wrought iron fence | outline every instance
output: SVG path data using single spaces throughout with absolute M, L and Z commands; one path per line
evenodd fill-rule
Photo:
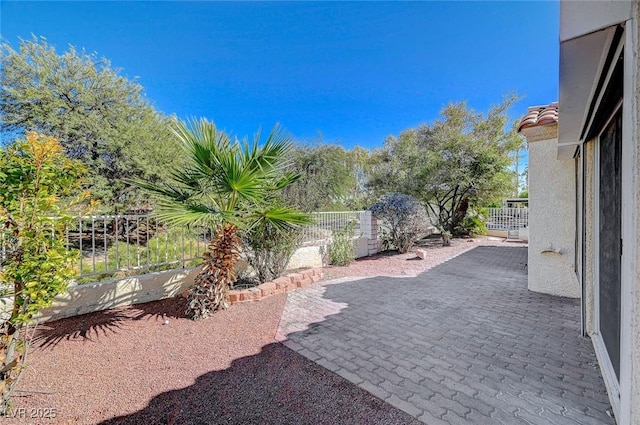
M 72 227 L 66 233 L 67 245 L 70 250 L 79 250 L 80 258 L 77 265 L 78 281 L 97 280 L 108 276 L 138 274 L 153 271 L 181 268 L 197 263 L 205 249 L 209 234 L 209 229 L 193 227 L 170 227 L 148 214 L 144 215 L 110 215 L 88 216 L 78 218 Z
M 486 224 L 487 230 L 502 230 L 504 231 L 515 230 L 528 227 L 528 208 L 520 207 L 522 208 L 488 208 L 489 216 Z
M 171 227 L 159 221 L 149 214 L 139 215 L 99 215 L 79 217 L 68 229 L 65 236 L 68 249 L 79 252 L 79 259 L 76 265 L 77 275 L 74 283 L 86 283 L 110 278 L 142 274 L 147 272 L 182 268 L 196 265 L 200 262 L 211 235 L 210 229 L 199 227 Z M 309 246 L 329 239 L 334 231 L 343 229 L 350 223 L 354 223 L 356 236 L 370 232 L 371 213 L 367 211 L 352 211 L 348 212 L 327 212 L 311 213 L 315 223 L 302 229 L 301 245 Z M 7 254 L 8 248 L 5 240 L 0 238 L 0 269 Z
M 359 236 L 368 232 L 371 221 L 371 211 L 348 211 L 346 212 L 315 212 L 311 214 L 314 224 L 304 227 L 302 231 L 302 245 L 309 246 L 331 238 L 334 231 L 340 231 L 347 227 L 350 223 L 354 223 L 354 233 Z

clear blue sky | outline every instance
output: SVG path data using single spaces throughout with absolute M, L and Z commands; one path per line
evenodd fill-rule
M 511 111 L 514 119 L 526 112 L 527 106 L 557 101 L 558 81 L 558 38 L 559 6 L 557 2 L 286 2 L 270 3 L 168 2 L 0 2 L 1 35 L 16 48 L 20 37 L 43 36 L 61 52 L 70 44 L 106 57 L 129 78 L 136 77 L 157 109 L 183 118 L 204 116 L 216 122 L 218 126 L 240 137 L 251 134 L 259 127 L 267 132 L 277 121 L 299 140 L 310 140 L 322 133 L 325 141 L 369 147 L 381 146 L 386 136 L 437 118 L 439 109 L 449 101 L 467 100 L 474 109 L 485 111 L 491 104 L 500 102 L 502 94 L 514 90 L 527 97 Z

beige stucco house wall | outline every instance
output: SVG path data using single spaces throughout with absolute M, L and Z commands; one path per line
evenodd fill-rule
M 575 177 L 573 160 L 557 160 L 557 123 L 522 128 L 521 132 L 527 139 L 529 150 L 529 238 L 528 261 L 528 288 L 532 291 L 567 297 L 579 298 L 581 293 L 579 283 L 574 270 L 575 248 Z

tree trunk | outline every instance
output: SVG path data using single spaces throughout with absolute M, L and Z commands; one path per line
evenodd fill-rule
M 2 356 L 2 360 L 0 364 L 0 392 L 2 398 L 0 402 L 0 417 L 10 415 L 11 400 L 11 396 L 17 384 L 23 368 L 26 351 L 26 341 L 20 338 L 21 332 L 10 323 L 6 322 L 2 328 L 0 348 L 0 356 Z
M 240 247 L 241 241 L 237 233 L 237 228 L 229 223 L 218 227 L 204 255 L 204 261 L 201 271 L 196 277 L 194 286 L 190 289 L 187 299 L 187 315 L 195 320 L 206 318 L 215 311 L 228 308 L 229 304 L 229 287 L 236 281 L 235 268 L 240 256 Z
M 454 214 L 454 218 L 453 229 L 455 230 L 459 223 L 463 223 L 467 213 L 469 206 L 469 201 L 465 196 L 460 202 Z M 456 233 L 465 233 L 457 231 Z M 452 231 L 452 235 L 454 234 Z

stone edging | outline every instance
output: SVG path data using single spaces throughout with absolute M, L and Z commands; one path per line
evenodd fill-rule
M 256 287 L 247 289 L 238 289 L 229 291 L 230 300 L 231 304 L 254 301 L 258 301 L 263 298 L 269 297 L 273 295 L 280 294 L 293 291 L 298 288 L 308 286 L 318 281 L 323 278 L 323 273 L 322 268 L 310 268 L 297 273 L 293 273 L 282 276 L 272 281 L 263 283 Z

